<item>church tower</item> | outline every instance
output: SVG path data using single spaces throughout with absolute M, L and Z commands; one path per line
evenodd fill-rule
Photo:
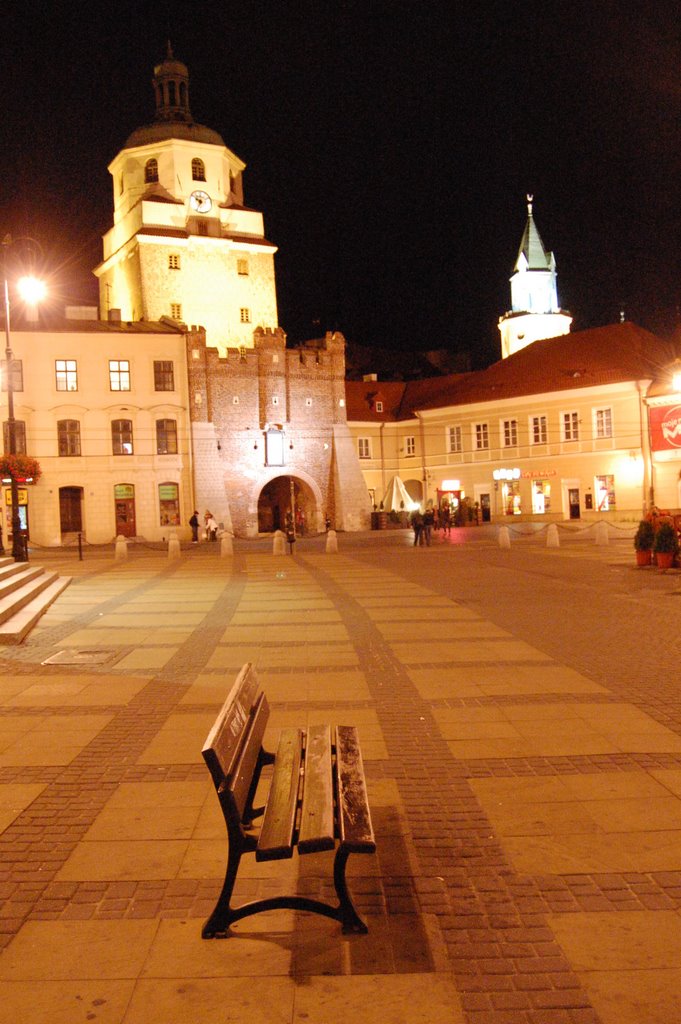
M 154 70 L 153 84 L 156 104 L 155 121 L 134 131 L 109 166 L 114 190 L 114 223 L 103 239 L 103 261 L 94 271 L 100 282 L 100 315 L 108 320 L 112 311 L 119 311 L 122 321 L 171 319 L 206 328 L 208 344 L 224 355 L 228 348 L 253 347 L 255 328 L 276 329 L 277 315 L 274 263 L 275 246 L 264 237 L 263 214 L 244 206 L 243 184 L 244 163 L 226 146 L 220 134 L 192 120 L 189 102 L 188 68 L 174 57 L 169 43 L 166 57 Z
M 553 253 L 545 250 L 533 217 L 533 197 L 528 194 L 528 219 L 511 279 L 511 310 L 501 317 L 498 324 L 501 335 L 502 358 L 506 358 L 537 340 L 569 334 L 572 317 L 560 309 L 557 292 L 555 259 Z

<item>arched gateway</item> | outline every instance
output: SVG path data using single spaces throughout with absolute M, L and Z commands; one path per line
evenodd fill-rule
M 274 477 L 262 487 L 257 501 L 258 533 L 272 532 L 279 529 L 285 529 L 287 513 L 293 508 L 295 516 L 296 532 L 300 534 L 319 532 L 325 526 L 321 508 L 321 494 L 313 481 L 301 479 L 298 475 L 280 475 Z

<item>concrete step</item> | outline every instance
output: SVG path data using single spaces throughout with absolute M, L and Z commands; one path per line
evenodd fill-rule
M 28 566 L 24 563 L 20 563 L 25 571 L 15 578 L 24 582 L 6 594 L 0 596 L 0 645 L 8 645 L 20 643 L 33 626 L 71 581 L 71 577 L 60 577 L 55 573 L 49 573 L 40 567 Z
M 0 566 L 0 601 L 30 581 L 43 574 L 44 568 L 23 562 L 14 562 L 12 559 L 11 564 Z

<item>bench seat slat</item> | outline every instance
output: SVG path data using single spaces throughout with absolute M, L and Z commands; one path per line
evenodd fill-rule
M 337 780 L 339 829 L 341 842 L 352 852 L 375 852 L 376 846 L 368 803 L 361 751 L 356 726 L 337 726 L 336 731 L 336 776 Z
M 268 799 L 256 850 L 256 860 L 261 861 L 288 858 L 292 857 L 299 792 L 303 734 L 301 729 L 289 728 L 282 730 L 277 749 Z
M 307 729 L 306 739 L 304 781 L 298 845 L 298 851 L 302 854 L 335 848 L 333 785 L 331 745 L 331 730 L 329 725 L 314 725 Z

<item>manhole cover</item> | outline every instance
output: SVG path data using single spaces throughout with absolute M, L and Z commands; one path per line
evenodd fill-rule
M 43 665 L 50 664 L 70 665 L 87 664 L 103 664 L 111 661 L 118 657 L 121 652 L 117 650 L 88 649 L 84 650 L 75 650 L 72 649 L 60 651 L 42 662 Z

